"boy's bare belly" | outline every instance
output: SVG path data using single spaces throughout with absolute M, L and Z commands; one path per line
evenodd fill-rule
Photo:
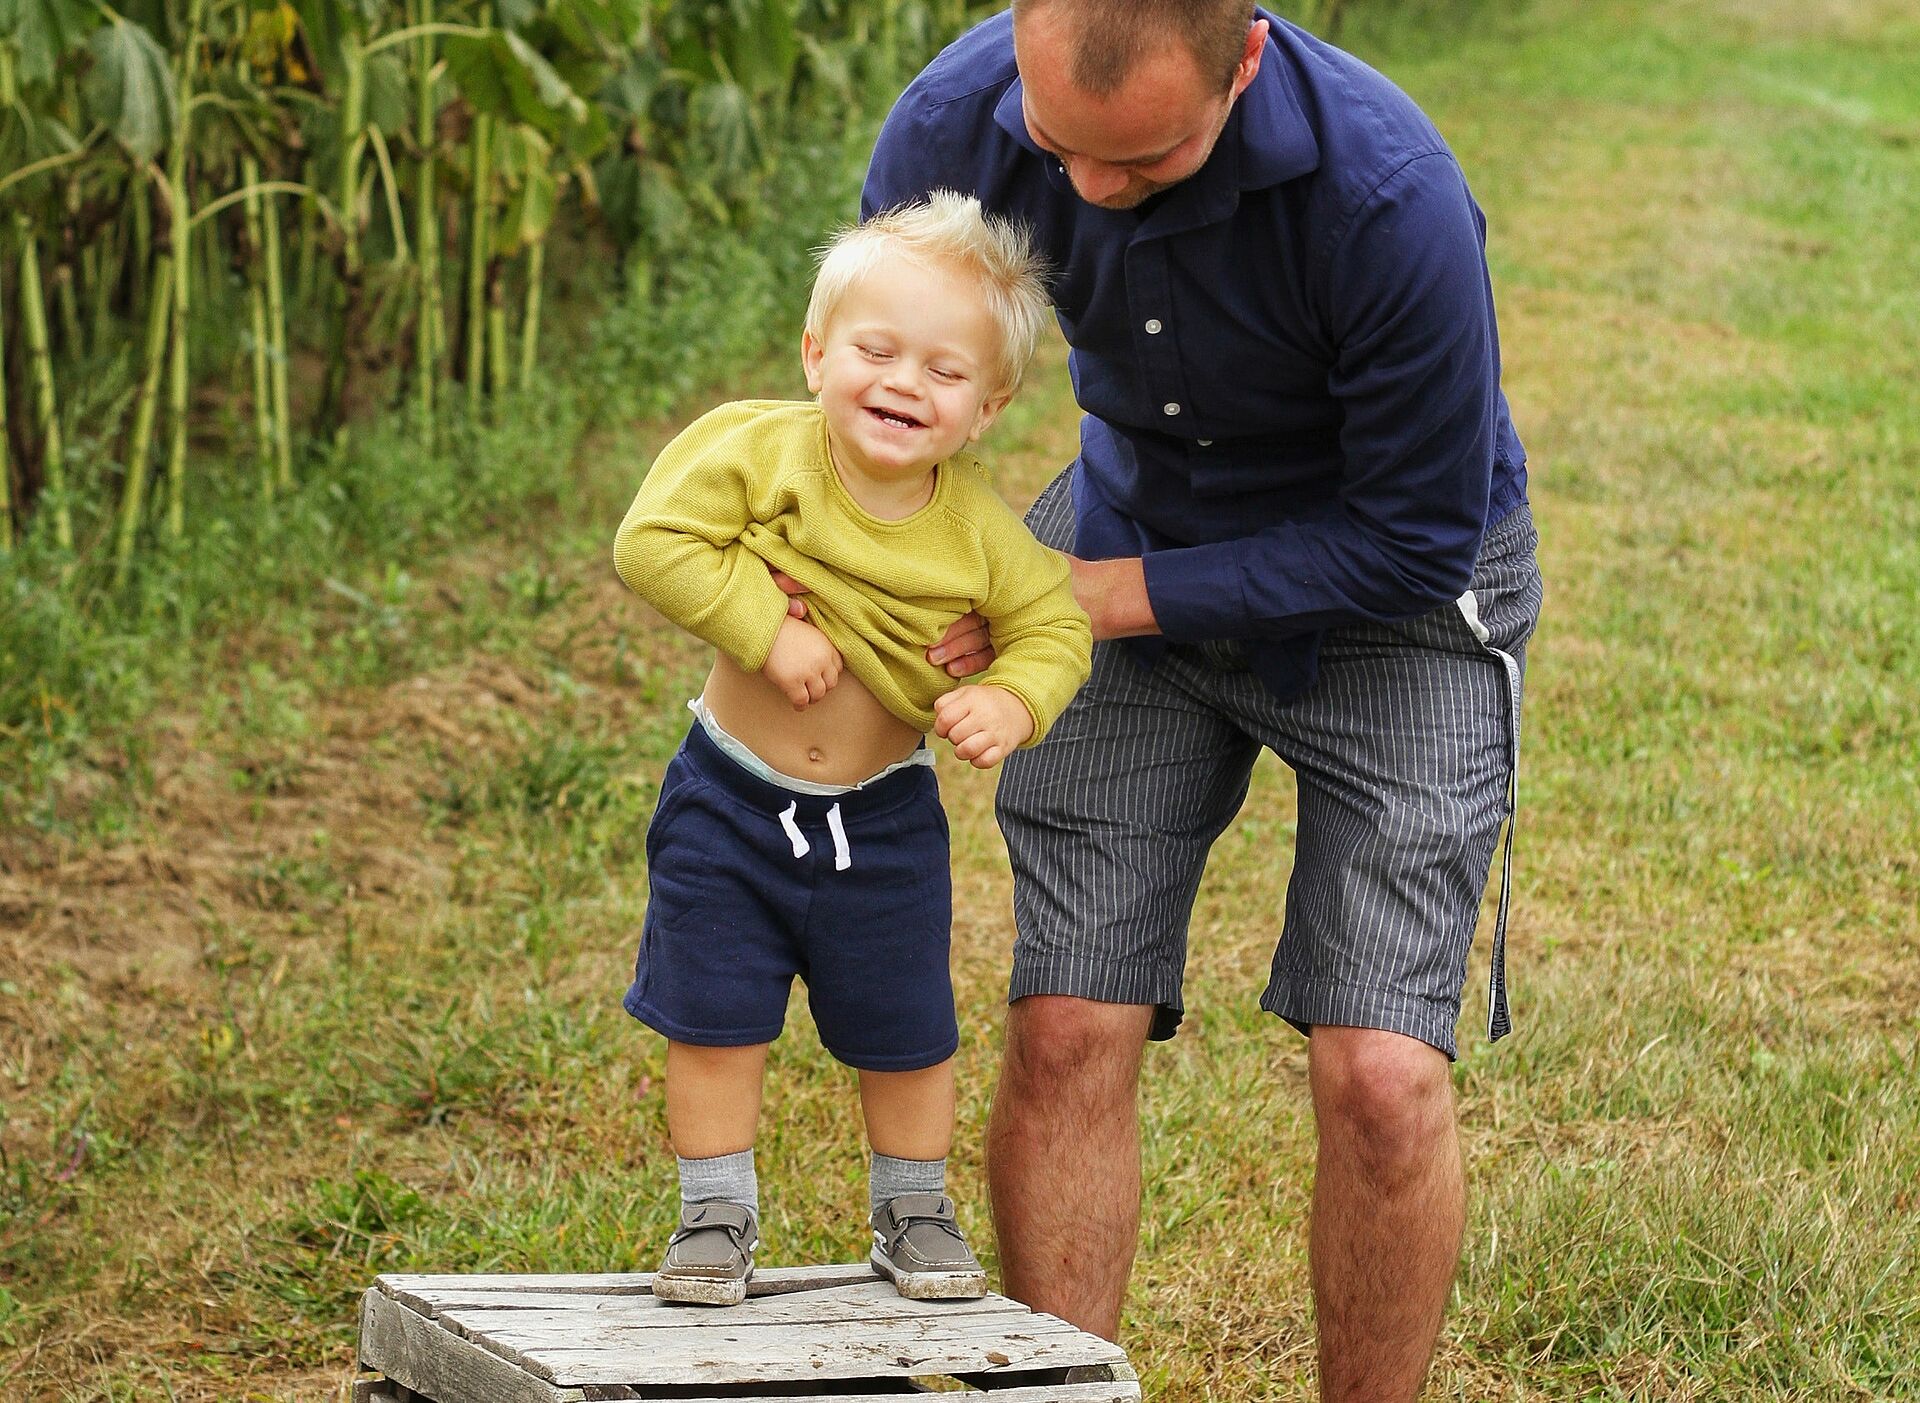
M 703 692 L 705 701 L 719 725 L 777 771 L 796 778 L 827 784 L 857 784 L 911 754 L 923 737 L 917 729 L 890 713 L 850 671 L 843 670 L 837 684 L 820 700 L 797 712 L 781 691 L 759 673 L 747 673 L 725 655 L 718 655 Z

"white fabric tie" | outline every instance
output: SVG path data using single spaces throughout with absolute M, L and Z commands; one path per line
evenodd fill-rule
M 826 818 L 834 845 L 835 859 L 835 870 L 840 871 L 847 870 L 851 865 L 850 849 L 843 825 L 839 803 L 835 803 L 829 809 Z
M 808 842 L 796 823 L 797 800 L 779 814 L 779 821 L 791 844 L 793 855 L 796 859 L 805 857 L 811 851 Z

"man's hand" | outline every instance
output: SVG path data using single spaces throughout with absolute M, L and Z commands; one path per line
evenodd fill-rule
M 842 657 L 817 627 L 791 615 L 783 620 L 762 673 L 784 693 L 797 711 L 823 698 L 837 683 L 842 667 Z
M 954 689 L 934 699 L 935 734 L 953 744 L 956 756 L 983 770 L 992 767 L 1032 736 L 1035 723 L 1025 704 L 1009 690 L 991 685 L 970 685 Z
M 986 669 L 993 662 L 996 655 L 987 621 L 976 612 L 968 612 L 955 620 L 936 644 L 927 650 L 927 659 L 932 666 L 944 666 L 947 674 L 957 679 L 971 676 Z
M 807 588 L 785 572 L 769 567 L 775 585 L 789 596 L 788 613 L 790 618 L 803 619 L 807 614 L 807 607 L 802 596 L 809 592 Z
M 1077 603 L 1089 616 L 1095 641 L 1157 634 L 1161 633 L 1145 584 L 1143 560 L 1135 556 L 1095 561 L 1070 556 L 1071 586 Z

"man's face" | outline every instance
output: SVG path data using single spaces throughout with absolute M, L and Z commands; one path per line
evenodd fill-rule
M 1083 91 L 1070 78 L 1074 39 L 1070 6 L 1046 6 L 1022 15 L 1015 27 L 1016 56 L 1022 81 L 1025 123 L 1034 141 L 1061 162 L 1077 194 L 1089 203 L 1108 209 L 1127 209 L 1196 173 L 1209 157 L 1235 100 L 1257 74 L 1268 26 L 1264 19 L 1251 25 L 1241 61 L 1228 88 L 1203 73 L 1188 46 L 1173 39 L 1140 60 L 1115 92 L 1102 98 Z

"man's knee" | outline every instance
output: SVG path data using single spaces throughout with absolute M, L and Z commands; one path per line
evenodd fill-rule
M 1324 1026 L 1315 1029 L 1310 1043 L 1311 1077 L 1315 1110 L 1322 1136 L 1335 1135 L 1347 1141 L 1367 1169 L 1388 1176 L 1426 1159 L 1436 1148 L 1453 1145 L 1455 1133 L 1452 1091 L 1447 1058 L 1435 1049 L 1415 1039 L 1379 1030 Z
M 1121 1097 L 1130 1101 L 1137 1085 L 1141 1058 L 1152 1017 L 1152 1006 L 1122 1005 L 1060 995 L 1031 995 L 1017 1000 L 1010 1009 L 1001 1084 L 1003 1093 L 1046 1100 L 1057 1106 L 1076 1103 L 1094 1109 Z

